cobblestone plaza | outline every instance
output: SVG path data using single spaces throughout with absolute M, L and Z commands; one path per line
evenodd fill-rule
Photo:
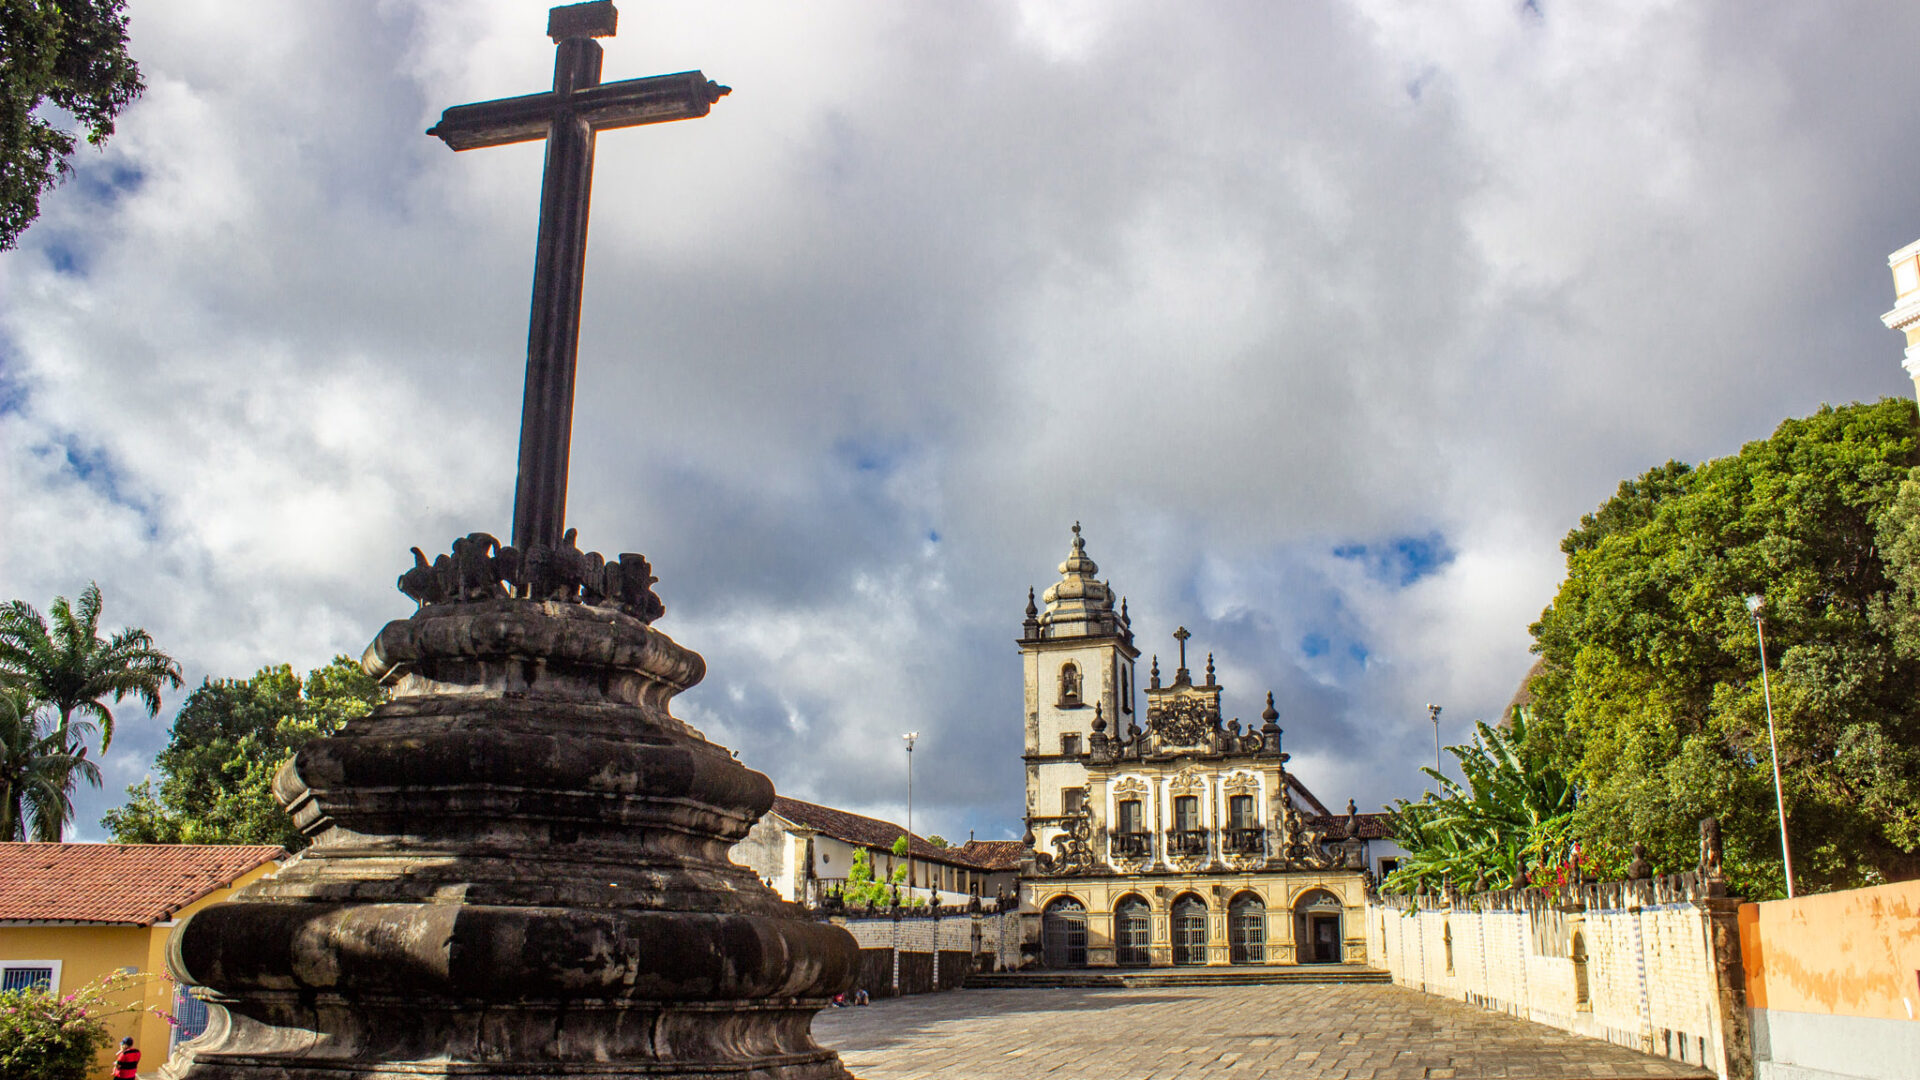
M 1392 985 L 1306 985 L 1116 989 L 978 989 L 875 1001 L 871 1007 L 827 1010 L 814 1023 L 820 1042 L 837 1050 L 860 1080 L 1030 1080 L 1148 1080 L 1173 1077 L 1263 1077 L 1323 1080 L 1557 1080 L 1563 1078 L 1709 1077 L 1709 1072 Z

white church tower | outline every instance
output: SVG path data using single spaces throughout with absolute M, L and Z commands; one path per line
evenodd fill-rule
M 1098 566 L 1087 554 L 1077 521 L 1069 557 L 1057 567 L 1062 579 L 1043 593 L 1044 610 L 1036 606 L 1031 589 L 1020 644 L 1025 675 L 1026 843 L 1047 852 L 1064 816 L 1079 813 L 1088 780 L 1086 762 L 1097 718 L 1102 730 L 1123 731 L 1135 712 L 1134 663 L 1137 657 L 1124 600 L 1119 602 L 1109 584 L 1096 578 Z

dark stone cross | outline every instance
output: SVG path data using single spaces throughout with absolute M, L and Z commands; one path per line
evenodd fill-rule
M 524 394 L 512 543 L 520 551 L 560 545 L 564 525 L 574 388 L 595 138 L 600 130 L 702 117 L 730 90 L 693 71 L 601 84 L 602 48 L 594 38 L 614 36 L 618 14 L 611 0 L 551 8 L 547 33 L 558 45 L 552 91 L 452 107 L 429 132 L 457 151 L 542 139 L 547 140 Z

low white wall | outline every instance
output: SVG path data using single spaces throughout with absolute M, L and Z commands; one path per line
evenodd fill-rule
M 1505 1012 L 1564 1030 L 1711 1069 L 1722 1077 L 1745 1075 L 1745 1025 L 1727 1031 L 1724 990 L 1729 976 L 1717 958 L 1713 912 L 1690 875 L 1680 878 L 1585 887 L 1560 896 L 1534 889 L 1447 897 L 1372 897 L 1365 908 L 1369 958 L 1390 971 L 1396 984 Z

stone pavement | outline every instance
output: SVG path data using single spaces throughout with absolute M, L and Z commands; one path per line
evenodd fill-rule
M 868 1008 L 825 1009 L 813 1025 L 820 1042 L 836 1049 L 859 1080 L 1149 1080 L 1153 1078 L 1312 1078 L 1316 1080 L 1542 1080 L 1712 1076 L 1695 1068 L 1396 986 L 1384 985 L 1285 985 L 1154 989 L 978 989 L 877 1000 Z

